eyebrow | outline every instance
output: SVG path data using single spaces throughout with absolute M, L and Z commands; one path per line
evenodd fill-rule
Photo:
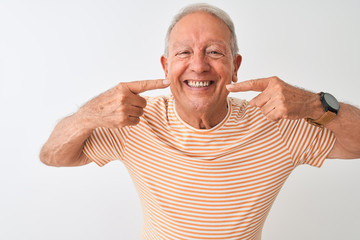
M 186 40 L 182 41 L 174 42 L 173 45 L 175 47 L 186 45 L 187 45 L 192 41 Z M 211 39 L 206 42 L 210 43 L 214 43 L 218 45 L 220 45 L 224 47 L 226 47 L 226 44 L 222 41 L 217 40 L 213 39 Z
M 222 41 L 216 40 L 214 39 L 210 39 L 209 42 L 218 44 L 223 46 L 226 47 L 226 44 Z

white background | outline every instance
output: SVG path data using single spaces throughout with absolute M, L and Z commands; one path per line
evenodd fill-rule
M 163 50 L 165 32 L 172 17 L 180 8 L 195 1 L 137 0 L 128 1 L 94 0 L 32 1 L 0 0 L 0 142 L 0 239 L 9 240 L 59 240 L 138 239 L 141 229 L 141 206 L 127 171 L 120 162 L 113 162 L 100 169 L 93 163 L 86 166 L 73 168 L 54 168 L 43 165 L 38 158 L 39 151 L 57 122 L 62 118 L 76 111 L 83 103 L 120 82 L 164 77 L 159 60 Z M 322 1 L 311 0 L 287 1 L 250 0 L 246 1 L 223 1 L 207 1 L 224 9 L 234 19 L 243 61 L 239 74 L 240 80 L 245 80 L 276 75 L 290 83 L 316 92 L 325 91 L 332 93 L 340 100 L 356 105 L 360 104 L 360 2 L 356 0 Z M 360 213 L 360 160 L 327 160 L 321 169 L 303 166 L 295 170 L 284 186 L 271 211 L 264 228 L 263 240 L 359 239 Z M 169 90 L 148 92 L 147 95 L 169 94 Z M 240 93 L 235 96 L 250 99 L 254 94 Z

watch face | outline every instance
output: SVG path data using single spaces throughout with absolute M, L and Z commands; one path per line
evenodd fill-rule
M 328 93 L 325 93 L 323 97 L 324 97 L 324 99 L 329 106 L 331 108 L 337 111 L 338 111 L 340 107 L 339 103 L 336 99 L 335 97 Z

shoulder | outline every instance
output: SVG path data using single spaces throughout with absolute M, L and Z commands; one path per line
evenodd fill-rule
M 147 103 L 153 104 L 157 104 L 167 102 L 169 102 L 172 97 L 171 95 L 162 95 L 158 96 L 142 96 L 146 99 Z
M 166 95 L 168 96 L 159 96 L 143 97 L 146 99 L 147 103 L 146 107 L 144 109 L 143 119 L 151 120 L 156 121 L 163 121 L 168 118 L 169 110 L 172 107 L 173 103 L 173 99 L 171 95 Z
M 147 102 L 143 115 L 140 118 L 140 122 L 136 126 L 132 126 L 133 131 L 137 131 L 142 134 L 147 131 L 153 132 L 151 129 L 156 129 L 157 131 L 160 129 L 167 128 L 169 120 L 169 109 L 171 106 L 173 101 L 171 96 L 155 96 L 147 97 L 149 96 L 144 97 Z
M 268 127 L 271 126 L 276 126 L 278 122 L 275 122 L 268 120 L 258 107 L 251 106 L 247 100 L 237 98 L 233 97 L 229 97 L 229 103 L 231 106 L 231 120 L 237 123 L 237 124 L 250 126 L 254 127 L 257 126 L 264 126 Z
M 256 109 L 249 105 L 248 101 L 244 99 L 241 99 L 233 97 L 229 97 L 228 99 L 228 103 L 231 107 L 232 116 L 237 118 L 238 120 L 242 119 L 252 111 L 256 111 Z
M 147 104 L 144 110 L 147 111 L 157 109 L 167 109 L 172 98 L 170 97 L 172 96 L 144 96 L 147 102 Z
M 248 101 L 246 100 L 233 97 L 229 97 L 228 99 L 229 105 L 230 103 L 232 107 L 239 107 L 246 108 L 247 104 L 248 106 Z

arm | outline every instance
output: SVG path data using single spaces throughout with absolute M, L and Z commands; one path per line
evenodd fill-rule
M 91 162 L 85 155 L 82 151 L 84 143 L 91 133 L 96 126 L 92 122 L 90 118 L 88 118 L 80 111 L 70 116 L 65 118 L 58 123 L 51 134 L 49 138 L 42 148 L 40 154 L 40 160 L 45 164 L 51 166 L 79 166 L 87 164 Z
M 295 87 L 288 84 L 276 77 L 269 78 L 259 79 L 246 81 L 227 86 L 228 90 L 232 92 L 245 91 L 258 91 L 262 92 L 248 103 L 253 106 L 259 107 L 264 115 L 269 119 L 275 121 L 282 119 L 296 119 L 307 118 L 318 119 L 325 113 L 318 94 Z M 335 119 L 325 126 L 335 134 L 336 138 L 336 142 L 333 148 L 326 158 L 332 158 L 349 159 L 360 158 L 360 110 L 353 106 L 347 104 L 341 103 L 339 112 Z
M 40 154 L 40 159 L 44 164 L 52 166 L 79 166 L 87 164 L 92 161 L 87 158 L 83 152 L 83 147 L 87 138 L 91 135 L 92 131 L 97 127 L 120 128 L 130 125 L 135 125 L 140 121 L 140 117 L 143 113 L 143 109 L 146 105 L 146 100 L 137 94 L 149 90 L 168 87 L 169 82 L 165 80 L 160 79 L 158 80 L 149 80 L 126 83 L 122 83 L 100 95 L 87 103 L 74 114 L 61 120 L 54 129 L 49 138 L 42 148 Z
M 360 109 L 348 104 L 340 103 L 340 109 L 338 114 L 335 119 L 326 125 L 324 126 L 332 131 L 333 131 L 336 137 L 336 141 L 334 146 L 332 150 L 326 158 L 347 159 L 351 159 L 360 158 Z

